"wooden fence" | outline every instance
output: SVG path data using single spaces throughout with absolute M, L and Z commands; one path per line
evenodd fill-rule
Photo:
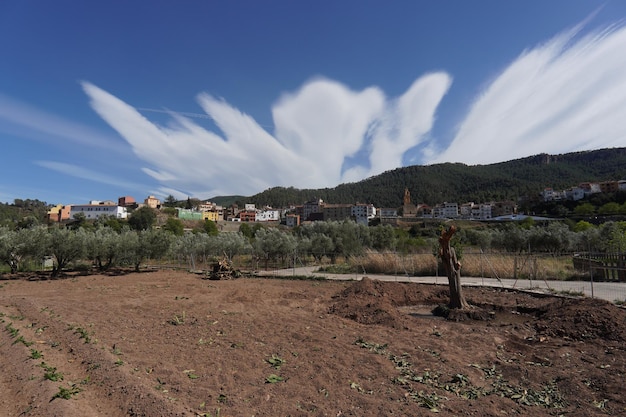
M 573 263 L 575 269 L 586 273 L 590 273 L 592 278 L 599 281 L 611 281 L 626 282 L 626 253 L 584 253 L 578 254 L 573 257 Z

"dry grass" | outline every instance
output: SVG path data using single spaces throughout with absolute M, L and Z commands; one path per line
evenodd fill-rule
M 501 253 L 482 254 L 469 252 L 464 254 L 461 260 L 462 266 L 462 275 L 469 276 L 478 276 L 496 278 L 521 278 L 563 280 L 570 279 L 574 277 L 580 278 L 579 274 L 574 270 L 571 256 L 556 257 L 540 255 L 516 255 Z M 362 271 L 373 274 L 407 275 L 418 276 L 432 276 L 437 275 L 437 260 L 431 253 L 403 255 L 396 253 L 382 253 L 371 251 L 352 261 Z M 441 268 L 438 275 L 443 275 Z

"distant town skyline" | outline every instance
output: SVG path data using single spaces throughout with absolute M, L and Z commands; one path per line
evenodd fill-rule
M 142 200 L 147 196 L 208 199 L 222 195 L 253 195 L 271 187 L 322 188 L 359 180 L 403 166 L 450 162 L 490 164 L 542 153 L 558 153 L 626 146 L 626 119 L 622 114 L 626 99 L 626 3 L 619 1 L 566 0 L 513 2 L 403 1 L 384 4 L 369 1 L 275 2 L 133 2 L 79 3 L 62 0 L 2 3 L 0 7 L 0 137 L 4 149 L 0 201 L 31 198 L 54 204 L 81 204 L 93 199 L 111 199 L 129 195 Z

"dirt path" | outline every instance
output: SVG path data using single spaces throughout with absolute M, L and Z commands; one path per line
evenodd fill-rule
M 467 300 L 492 312 L 491 321 L 454 323 L 431 316 L 432 307 L 447 300 L 445 286 L 363 280 L 356 282 L 307 281 L 251 278 L 223 281 L 205 281 L 195 275 L 179 272 L 154 272 L 116 276 L 83 276 L 52 281 L 0 280 L 0 416 L 29 416 L 313 416 L 428 415 L 433 408 L 448 416 L 557 415 L 595 416 L 624 414 L 626 405 L 622 392 L 626 360 L 623 310 L 599 300 L 565 300 L 486 288 L 467 288 Z

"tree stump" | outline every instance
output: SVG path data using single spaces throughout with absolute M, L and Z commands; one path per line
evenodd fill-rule
M 468 309 L 471 307 L 465 299 L 462 292 L 462 288 L 460 280 L 461 276 L 461 264 L 458 260 L 454 248 L 450 246 L 450 240 L 456 231 L 456 227 L 452 224 L 447 230 L 443 230 L 439 239 L 440 248 L 439 251 L 440 256 L 449 281 L 450 301 L 448 308 L 453 309 Z

